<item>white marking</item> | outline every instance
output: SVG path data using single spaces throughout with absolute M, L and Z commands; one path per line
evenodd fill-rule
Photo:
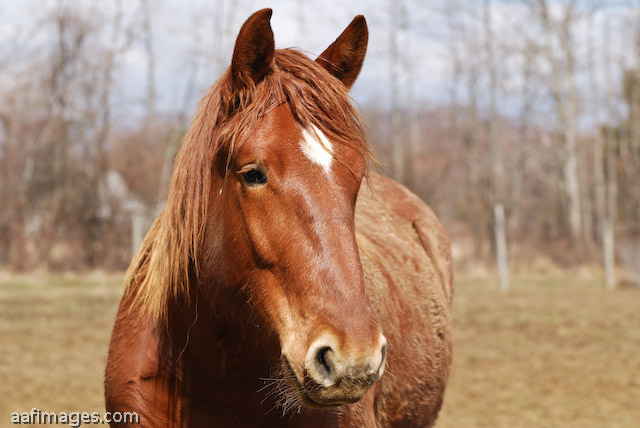
M 300 143 L 301 148 L 306 157 L 314 163 L 319 165 L 324 169 L 325 173 L 329 173 L 333 159 L 333 155 L 329 152 L 332 151 L 332 145 L 325 135 L 315 126 L 311 124 L 311 127 L 314 132 L 310 132 L 306 129 L 303 129 L 302 134 L 302 140 Z

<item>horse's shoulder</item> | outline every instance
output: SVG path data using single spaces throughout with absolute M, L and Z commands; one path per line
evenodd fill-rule
M 371 174 L 363 184 L 359 195 L 356 213 L 356 220 L 360 230 L 365 234 L 368 229 L 382 227 L 393 227 L 397 223 L 410 224 L 420 244 L 436 270 L 441 281 L 448 301 L 451 302 L 453 290 L 453 269 L 450 242 L 441 224 L 432 209 L 417 196 L 401 184 L 387 177 L 377 174 Z
M 120 405 L 140 404 L 138 399 L 143 395 L 140 391 L 150 388 L 155 388 L 157 383 L 162 381 L 157 353 L 158 342 L 150 322 L 141 317 L 137 311 L 130 308 L 129 300 L 125 298 L 121 302 L 114 327 L 109 349 L 109 356 L 105 373 L 105 391 L 107 402 L 120 403 Z

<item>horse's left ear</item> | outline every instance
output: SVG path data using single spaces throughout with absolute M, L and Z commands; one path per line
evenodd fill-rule
M 231 71 L 233 80 L 241 86 L 248 86 L 257 83 L 268 73 L 272 66 L 274 55 L 274 36 L 270 24 L 270 19 L 272 15 L 272 9 L 263 9 L 256 12 L 249 17 L 243 25 L 239 33 L 235 45 L 231 65 Z
M 342 81 L 347 88 L 350 88 L 356 79 L 361 69 L 364 59 L 367 47 L 368 39 L 368 29 L 364 16 L 358 14 L 343 32 L 315 61 L 321 65 L 334 76 Z

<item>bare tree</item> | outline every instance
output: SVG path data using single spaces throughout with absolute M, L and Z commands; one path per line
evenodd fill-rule
M 460 136 L 466 154 L 465 161 L 466 172 L 465 177 L 464 190 L 474 247 L 475 258 L 483 258 L 485 240 L 492 237 L 487 236 L 487 226 L 494 214 L 488 215 L 486 199 L 488 195 L 485 186 L 486 159 L 479 134 L 480 111 L 479 106 L 479 91 L 481 71 L 481 61 L 477 54 L 482 50 L 479 43 L 480 35 L 470 22 L 474 23 L 478 20 L 473 8 L 465 9 L 461 2 L 446 2 L 445 11 L 451 37 L 450 44 L 450 56 L 452 63 L 452 74 L 450 102 L 451 119 Z
M 581 242 L 582 230 L 582 215 L 579 173 L 579 159 L 577 145 L 576 127 L 578 113 L 577 108 L 575 47 L 572 32 L 573 25 L 577 19 L 576 5 L 578 0 L 572 0 L 562 7 L 562 16 L 557 20 L 553 18 L 551 8 L 546 0 L 537 0 L 531 5 L 543 29 L 545 55 L 550 67 L 549 86 L 557 113 L 557 119 L 564 146 L 563 163 L 564 186 L 568 201 L 567 217 L 573 242 Z
M 406 31 L 406 12 L 404 0 L 390 0 L 389 4 L 391 19 L 391 27 L 389 35 L 390 69 L 390 97 L 392 141 L 392 172 L 394 179 L 404 183 L 406 171 L 405 158 L 406 154 L 405 147 L 405 138 L 400 101 L 402 62 L 402 57 L 400 40 L 402 36 L 402 33 Z
M 605 267 L 605 284 L 608 289 L 614 289 L 616 280 L 615 277 L 615 227 L 617 212 L 617 175 L 615 145 L 615 133 L 610 129 L 605 129 L 605 148 L 604 146 L 606 171 L 605 179 L 606 199 L 606 209 L 604 213 L 603 226 L 604 265 Z M 610 54 L 611 28 L 610 22 L 607 18 L 604 37 L 606 49 L 604 57 L 605 65 L 605 76 L 607 99 L 607 108 L 610 118 L 614 116 L 613 101 L 614 97 L 612 69 L 613 62 Z
M 156 60 L 153 45 L 153 36 L 152 17 L 150 4 L 148 0 L 141 0 L 140 4 L 142 19 L 142 38 L 146 59 L 146 82 L 147 92 L 146 98 L 147 120 L 152 131 L 156 121 L 156 95 L 155 66 Z
M 496 258 L 498 268 L 500 289 L 504 291 L 509 290 L 509 282 L 506 237 L 505 215 L 503 202 L 504 198 L 504 168 L 497 107 L 499 92 L 498 61 L 496 57 L 496 38 L 493 31 L 491 0 L 483 0 L 483 18 L 485 50 L 485 65 L 488 73 L 489 87 L 489 102 L 487 126 L 487 136 L 491 168 L 490 184 L 491 198 L 493 202 Z
M 595 189 L 595 198 L 596 214 L 595 221 L 597 229 L 600 233 L 598 235 L 606 245 L 604 260 L 607 287 L 612 279 L 613 266 L 609 264 L 614 262 L 609 253 L 613 247 L 610 238 L 610 226 L 607 214 L 606 188 L 604 168 L 604 133 L 598 130 L 593 137 L 593 165 Z M 588 53 L 588 63 L 589 101 L 591 119 L 596 128 L 600 122 L 600 106 L 598 100 L 599 83 L 595 76 L 596 66 L 595 52 L 596 48 L 594 40 L 594 22 L 596 10 L 593 10 L 589 15 L 587 31 L 588 41 L 589 46 Z M 605 50 L 610 48 L 606 45 Z

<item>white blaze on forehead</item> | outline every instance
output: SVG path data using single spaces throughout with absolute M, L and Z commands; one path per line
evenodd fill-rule
M 326 173 L 329 173 L 333 159 L 333 155 L 329 152 L 332 151 L 332 145 L 325 135 L 314 125 L 310 125 L 311 131 L 303 128 L 302 135 L 302 139 L 300 143 L 302 150 L 306 157 L 316 164 L 320 165 Z

